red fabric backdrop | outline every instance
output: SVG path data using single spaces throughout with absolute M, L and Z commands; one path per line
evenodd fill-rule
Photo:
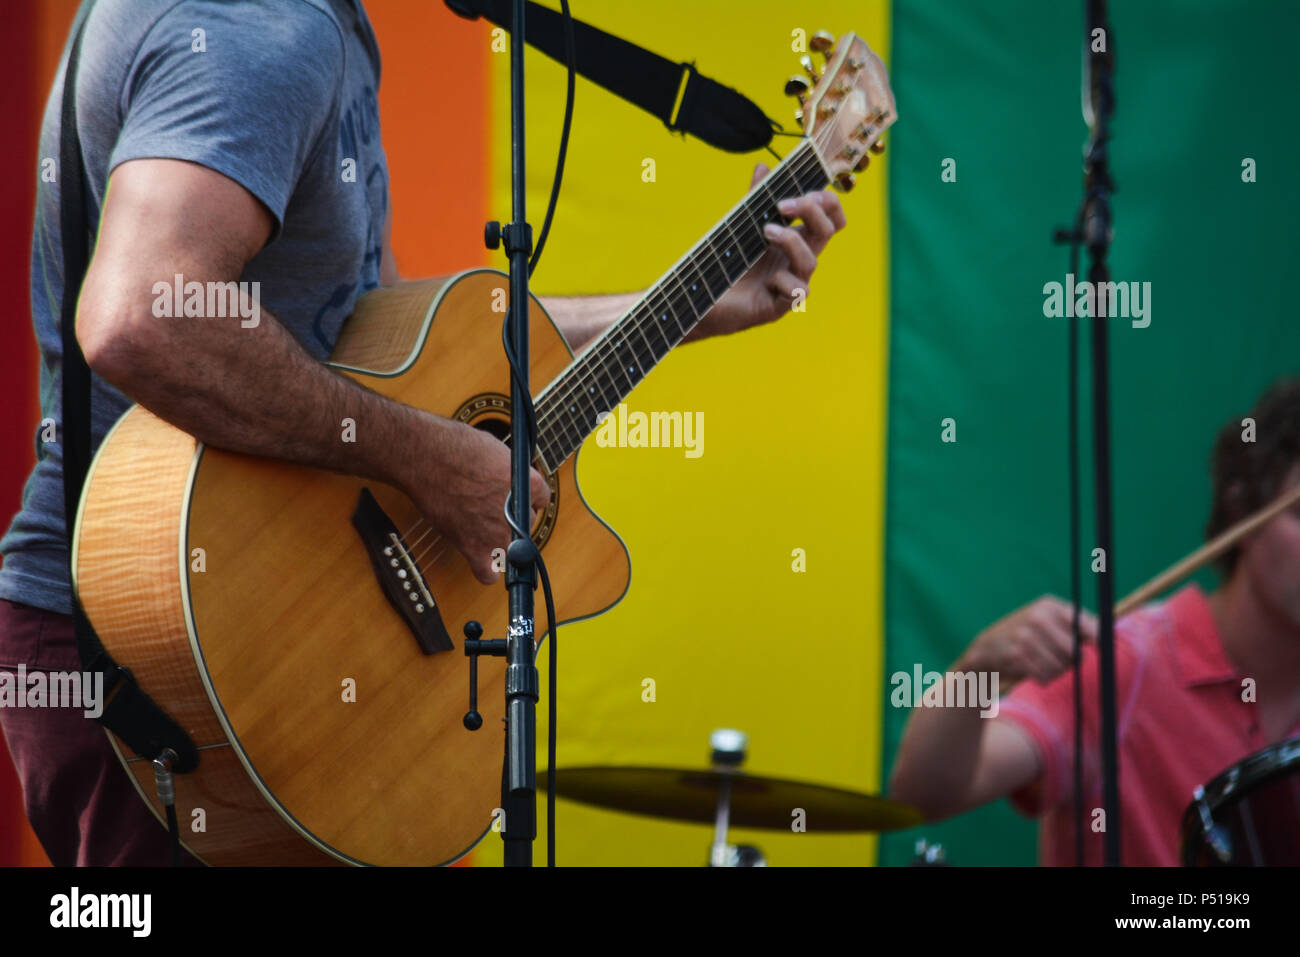
M 76 6 L 70 0 L 15 0 L 0 8 L 0 62 L 4 63 L 4 82 L 0 84 L 0 113 L 9 121 L 13 147 L 0 152 L 0 289 L 6 290 L 0 302 L 0 391 L 4 412 L 0 419 L 0 513 L 5 524 L 20 504 L 23 482 L 34 461 L 33 439 L 39 419 L 35 345 L 30 328 L 28 272 L 33 207 L 38 166 L 37 145 L 41 113 L 66 30 Z M 0 865 L 48 863 L 25 820 L 18 783 L 6 751 L 0 757 Z

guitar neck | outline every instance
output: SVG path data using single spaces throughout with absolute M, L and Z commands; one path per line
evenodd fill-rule
M 574 453 L 607 413 L 612 412 L 660 361 L 692 331 L 718 300 L 758 262 L 769 244 L 762 228 L 769 223 L 790 224 L 777 208 L 778 202 L 826 187 L 829 181 L 823 164 L 811 141 L 806 139 L 743 198 L 737 206 L 653 286 L 639 302 L 604 333 L 536 398 L 538 444 L 543 460 L 554 469 Z

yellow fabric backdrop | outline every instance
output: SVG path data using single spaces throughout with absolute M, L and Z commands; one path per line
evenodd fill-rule
M 710 730 L 734 726 L 750 734 L 750 771 L 873 791 L 880 790 L 883 462 L 887 357 L 886 166 L 877 160 L 847 200 L 850 228 L 826 251 L 805 313 L 735 337 L 686 346 L 672 355 L 631 395 L 631 410 L 704 413 L 703 454 L 692 460 L 679 448 L 602 448 L 590 439 L 579 457 L 579 478 L 587 501 L 624 539 L 634 560 L 630 592 L 611 613 L 560 630 L 559 765 L 707 765 Z M 556 222 L 533 287 L 541 295 L 611 292 L 645 287 L 657 278 L 743 195 L 758 155 L 734 156 L 668 133 L 658 121 L 580 79 L 567 171 Z M 886 2 L 835 0 L 799 6 L 762 0 L 739 4 L 710 2 L 572 6 L 577 16 L 673 59 L 695 59 L 701 71 L 749 95 L 769 114 L 796 130 L 782 84 L 799 67 L 791 47 L 793 30 L 857 31 L 888 62 L 889 8 Z M 596 810 L 561 801 L 557 812 L 561 865 L 698 865 L 706 860 L 711 830 Z M 550 185 L 564 102 L 564 68 L 528 51 L 530 220 L 540 229 Z M 814 817 L 807 833 L 735 831 L 734 841 L 759 844 L 773 865 L 873 864 L 874 838 L 818 835 Z M 509 219 L 509 55 L 493 56 L 492 216 Z M 474 855 L 478 865 L 500 864 L 500 839 L 491 834 Z M 536 861 L 544 862 L 545 816 L 541 804 Z M 806 573 L 792 571 L 793 549 L 806 550 Z M 545 767 L 545 713 L 541 714 L 538 767 Z M 643 680 L 655 680 L 655 702 L 643 702 Z M 655 160 L 656 182 L 642 181 L 646 158 Z M 784 156 L 795 141 L 778 137 L 774 144 Z

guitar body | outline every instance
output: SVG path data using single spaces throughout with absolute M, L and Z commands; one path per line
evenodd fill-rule
M 479 584 L 458 551 L 417 531 L 405 537 L 455 647 L 427 655 L 386 594 L 353 517 L 364 487 L 401 534 L 421 520 L 403 493 L 377 482 L 208 448 L 140 407 L 131 408 L 100 447 L 83 493 L 74 540 L 74 588 L 106 648 L 201 748 L 198 770 L 175 779 L 183 843 L 199 858 L 212 865 L 321 864 L 433 865 L 455 861 L 487 833 L 500 800 L 504 666 L 502 659 L 480 658 L 478 685 L 482 728 L 466 731 L 469 663 L 462 650 L 464 622 L 478 620 L 488 638 L 506 635 L 505 588 Z M 329 361 L 343 373 L 385 396 L 445 417 L 492 429 L 508 422 L 509 371 L 501 348 L 501 305 L 509 284 L 502 273 L 482 270 L 372 291 L 360 300 Z M 574 455 L 551 474 L 553 502 L 535 533 L 548 563 L 561 622 L 593 616 L 615 604 L 626 591 L 631 569 L 624 543 L 587 508 L 577 487 Z M 530 312 L 531 380 L 535 386 L 552 381 L 573 359 L 559 332 L 534 299 Z M 150 764 L 113 739 L 119 755 L 160 819 Z M 544 603 L 538 600 L 537 635 L 547 628 Z

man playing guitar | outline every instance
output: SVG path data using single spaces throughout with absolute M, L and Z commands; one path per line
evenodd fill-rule
M 366 477 L 401 489 L 486 584 L 494 580 L 491 551 L 511 538 L 501 512 L 510 484 L 508 449 L 486 433 L 384 398 L 323 365 L 360 294 L 399 279 L 389 238 L 393 213 L 378 120 L 379 52 L 360 0 L 272 0 L 235 5 L 214 0 L 98 0 L 88 17 L 77 78 L 78 128 L 87 176 L 87 220 L 97 237 L 79 303 L 76 335 L 93 373 L 93 446 L 133 401 L 213 447 Z M 22 782 L 28 818 L 55 865 L 160 864 L 167 862 L 167 836 L 137 797 L 101 730 L 74 710 L 0 710 L 0 722 Z M 80 671 L 71 622 L 60 446 L 38 442 L 38 463 L 27 484 L 23 506 L 0 545 L 0 667 L 45 671 Z M 785 202 L 781 213 L 803 225 L 766 227 L 771 248 L 755 268 L 720 300 L 691 338 L 730 333 L 780 318 L 806 290 L 820 253 L 846 220 L 837 197 L 821 190 Z M 58 183 L 43 183 L 36 215 L 31 282 L 36 335 L 41 348 L 43 415 L 59 422 L 61 248 Z M 156 317 L 154 286 L 180 276 L 187 283 L 259 282 L 264 309 L 259 321 Z M 574 352 L 593 340 L 639 297 L 631 294 L 543 301 Z M 41 156 L 59 155 L 61 82 L 55 82 L 43 120 Z M 550 493 L 540 473 L 532 472 L 532 506 L 544 509 Z M 339 441 L 342 420 L 355 420 L 355 442 Z

